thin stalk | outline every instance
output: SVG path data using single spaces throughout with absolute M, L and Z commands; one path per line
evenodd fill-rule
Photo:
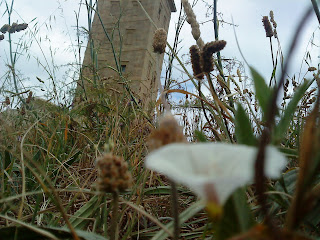
M 221 141 L 220 137 L 217 133 L 213 126 L 212 126 L 211 122 L 208 117 L 206 113 L 206 109 L 205 108 L 203 99 L 201 97 L 200 101 L 203 112 L 208 124 L 209 124 L 210 127 L 217 140 L 217 141 Z M 199 86 L 198 90 L 199 94 L 200 97 L 201 93 L 201 83 L 199 82 L 198 86 Z
M 114 192 L 113 195 L 113 207 L 112 216 L 112 220 L 110 228 L 110 240 L 116 240 L 117 222 L 118 215 L 119 201 L 119 194 L 118 192 Z
M 275 62 L 274 58 L 273 49 L 272 41 L 271 37 L 269 37 L 270 43 L 270 47 L 272 59 L 273 69 L 271 78 L 269 82 L 269 87 L 270 87 L 272 83 L 272 79 L 274 78 L 275 82 L 275 87 L 276 85 L 276 80 L 274 72 L 275 70 Z
M 10 66 L 11 74 L 12 72 L 13 81 L 16 93 L 18 97 L 23 104 L 26 104 L 24 100 L 20 95 L 19 93 L 18 86 L 15 69 L 16 58 L 14 57 L 13 56 L 12 41 L 11 37 L 11 33 L 9 32 L 8 31 L 9 39 L 9 44 L 10 62 L 11 62 Z M 11 16 L 13 9 L 14 0 L 12 0 L 10 8 L 9 7 L 6 1 L 6 6 L 8 14 L 8 24 L 11 25 Z
M 217 41 L 219 38 L 218 24 L 217 15 L 217 1 L 219 0 L 214 0 L 213 5 L 214 3 L 213 11 L 214 19 L 214 28 L 215 40 Z M 219 66 L 218 69 L 222 78 L 226 83 L 225 77 L 223 72 L 223 68 L 222 64 L 220 50 L 217 54 L 218 63 L 217 64 L 215 60 L 214 62 L 216 66 Z M 228 99 L 229 99 L 229 103 L 232 108 L 234 107 L 234 105 L 233 100 L 231 95 Z M 230 90 L 225 88 L 225 90 L 227 94 L 231 94 L 231 92 Z
M 224 131 L 230 142 L 232 142 L 232 138 L 226 121 L 222 121 L 226 119 L 224 119 L 221 112 L 221 107 L 228 115 L 228 111 L 225 111 L 227 110 L 222 108 L 224 108 L 223 104 L 216 104 L 222 102 L 219 100 L 214 88 L 211 78 L 209 73 L 206 73 L 206 77 L 207 77 L 210 88 L 211 93 L 215 101 L 214 102 L 216 105 L 217 111 L 219 116 L 221 120 L 221 126 Z
M 80 2 L 78 13 L 76 13 L 76 22 L 77 36 L 78 52 L 78 56 L 79 66 L 81 66 L 82 62 L 81 55 L 81 46 L 80 42 L 79 23 L 79 18 L 81 6 L 81 4 Z M 84 79 L 82 69 L 82 67 L 80 67 L 80 76 L 82 86 L 84 94 L 86 100 L 88 100 L 86 91 L 84 83 Z

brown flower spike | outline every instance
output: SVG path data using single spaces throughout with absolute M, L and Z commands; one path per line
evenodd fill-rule
M 155 31 L 153 42 L 153 48 L 155 53 L 157 53 L 161 54 L 165 52 L 166 45 L 167 39 L 167 32 L 162 28 L 160 28 Z
M 269 20 L 268 16 L 263 16 L 262 23 L 263 21 L 264 28 L 266 33 L 266 37 L 272 37 L 274 34 L 271 24 Z
M 102 191 L 110 193 L 120 192 L 125 190 L 131 186 L 132 182 L 132 177 L 128 169 L 128 165 L 122 157 L 117 156 L 110 154 L 104 154 L 97 162 L 97 166 L 99 174 L 98 183 L 98 188 Z
M 215 53 L 221 51 L 226 45 L 226 41 L 222 40 L 217 40 L 219 41 L 208 42 L 210 43 L 205 44 L 202 50 L 201 56 L 202 58 L 202 68 L 204 72 L 208 73 L 212 71 L 213 71 L 213 56 L 212 58 L 213 53 Z
M 204 75 L 201 67 L 200 60 L 200 51 L 197 45 L 194 45 L 190 47 L 190 52 L 191 60 L 194 76 L 199 80 L 203 79 Z

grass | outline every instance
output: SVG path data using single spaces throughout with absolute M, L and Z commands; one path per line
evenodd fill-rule
M 163 97 L 149 110 L 138 101 L 139 97 L 131 88 L 130 81 L 121 70 L 121 46 L 113 43 L 113 34 L 121 34 L 119 28 L 114 28 L 112 34 L 103 28 L 113 52 L 118 80 L 124 83 L 122 91 L 113 96 L 106 94 L 101 84 L 99 72 L 94 72 L 94 79 L 87 79 L 79 66 L 73 85 L 80 79 L 83 91 L 82 99 L 72 104 L 73 95 L 68 95 L 69 88 L 57 80 L 55 63 L 51 67 L 46 55 L 42 64 L 52 82 L 52 96 L 48 101 L 34 97 L 30 88 L 25 88 L 16 67 L 19 54 L 11 37 L 17 33 L 5 33 L 9 46 L 9 57 L 7 73 L 2 78 L 5 83 L 0 90 L 4 97 L 10 98 L 1 105 L 0 174 L 0 239 L 53 239 L 177 239 L 268 239 L 315 239 L 319 237 L 318 227 L 320 223 L 319 214 L 319 140 L 319 66 L 308 70 L 309 81 L 299 82 L 285 75 L 298 39 L 313 9 L 318 17 L 317 2 L 313 1 L 309 10 L 299 24 L 289 52 L 284 55 L 278 38 L 273 37 L 271 78 L 266 81 L 257 70 L 250 67 L 253 87 L 247 87 L 248 78 L 239 68 L 230 67 L 218 51 L 210 54 L 216 70 L 204 73 L 204 80 L 197 79 L 179 54 L 179 33 L 187 17 L 180 11 L 174 45 L 166 44 L 169 60 L 164 88 L 160 91 Z M 210 204 L 203 204 L 190 189 L 173 182 L 164 175 L 146 169 L 144 163 L 149 151 L 150 133 L 160 132 L 153 135 L 161 145 L 169 139 L 179 139 L 174 131 L 162 132 L 158 122 L 162 114 L 170 111 L 177 115 L 184 134 L 189 142 L 220 142 L 255 146 L 258 150 L 255 168 L 255 184 L 240 188 L 221 206 L 223 215 L 214 214 Z M 128 165 L 127 171 L 132 175 L 133 183 L 129 189 L 101 191 L 101 168 L 99 174 L 96 161 L 106 153 L 121 157 Z M 269 144 L 276 146 L 288 158 L 288 165 L 279 179 L 271 181 L 264 178 L 265 147 Z M 81 7 L 87 10 L 88 32 L 91 30 L 94 12 L 100 18 L 93 1 L 82 1 L 77 15 L 78 20 Z M 89 34 L 89 42 L 91 47 L 92 69 L 99 69 L 94 39 Z M 183 81 L 175 81 L 173 60 L 177 61 L 184 73 Z M 115 184 L 119 183 L 115 171 L 125 171 L 117 168 L 104 176 Z M 14 0 L 10 4 L 4 1 L 7 10 L 8 24 L 12 26 L 11 14 L 14 8 Z M 214 19 L 215 39 L 219 39 L 218 18 L 215 6 Z M 171 94 L 184 95 L 183 101 L 177 102 L 170 99 Z M 195 89 L 183 89 L 178 86 L 189 81 Z M 31 39 L 41 45 L 35 34 L 31 34 Z M 80 35 L 78 41 L 78 52 L 81 52 Z M 121 15 L 117 23 L 121 25 Z

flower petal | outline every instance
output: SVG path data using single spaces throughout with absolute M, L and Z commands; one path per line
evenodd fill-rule
M 234 190 L 253 181 L 254 175 L 254 166 L 257 153 L 257 148 L 244 145 L 240 145 L 223 143 L 204 143 L 190 144 L 178 143 L 165 146 L 153 152 L 147 156 L 146 163 L 147 168 L 154 170 L 167 176 L 172 180 L 188 187 L 201 197 L 207 199 L 208 194 L 206 193 L 208 184 L 213 185 L 218 196 L 219 201 L 222 205 Z M 282 170 L 286 165 L 286 159 L 275 147 L 269 146 L 266 148 L 265 175 L 270 178 L 276 178 L 280 176 Z

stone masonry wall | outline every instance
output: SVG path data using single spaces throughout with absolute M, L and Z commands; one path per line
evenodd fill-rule
M 136 0 L 99 0 L 97 10 L 102 18 L 104 29 L 96 13 L 93 22 L 91 36 L 93 41 L 88 43 L 82 67 L 84 88 L 89 90 L 95 82 L 101 89 L 101 85 L 105 90 L 107 94 L 114 94 L 123 91 L 124 82 L 125 80 L 134 93 L 142 100 L 146 101 L 155 100 L 157 95 L 159 71 L 161 70 L 164 54 L 161 55 L 158 62 L 152 48 L 153 34 L 156 29 L 149 20 Z M 174 5 L 173 0 L 140 0 L 140 2 L 158 27 L 168 30 L 171 14 Z M 117 69 L 115 55 L 118 63 L 118 67 L 125 78 L 120 78 L 118 73 L 111 68 Z M 110 43 L 104 31 L 107 31 L 114 47 L 114 52 Z M 82 81 L 79 81 L 79 87 L 80 95 L 83 88 L 81 85 Z

